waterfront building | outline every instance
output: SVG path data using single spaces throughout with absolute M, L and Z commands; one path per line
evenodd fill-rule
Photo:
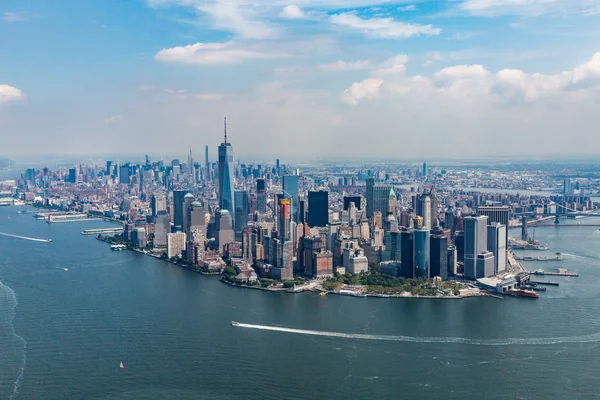
M 167 233 L 167 254 L 168 258 L 177 257 L 181 257 L 183 252 L 186 247 L 186 237 L 185 233 L 181 232 L 177 232 L 173 233 Z
M 510 212 L 510 208 L 507 206 L 480 206 L 476 209 L 479 216 L 488 216 L 488 225 L 496 224 L 499 223 L 507 227 L 509 226 Z M 508 235 L 505 235 L 505 248 L 509 247 L 508 246 Z
M 499 223 L 495 223 L 487 226 L 487 250 L 494 254 L 495 261 L 494 268 L 494 275 L 504 271 L 506 267 L 507 255 L 506 239 L 507 235 L 506 226 Z
M 343 257 L 345 270 L 353 274 L 359 274 L 363 272 L 368 272 L 369 268 L 369 263 L 367 258 L 364 254 L 363 250 L 359 247 L 353 248 L 348 247 L 344 249 L 344 253 Z
M 229 211 L 233 223 L 235 224 L 235 219 L 233 213 L 235 213 L 234 200 L 234 189 L 235 183 L 234 168 L 233 149 L 231 144 L 227 142 L 227 131 L 226 120 L 225 118 L 224 141 L 218 148 L 218 161 L 219 175 L 218 179 L 219 195 L 219 209 Z
M 444 235 L 434 234 L 430 236 L 430 277 L 436 277 L 438 276 L 444 279 L 448 277 L 448 237 Z
M 189 193 L 184 190 L 173 190 L 173 219 L 174 229 L 177 233 L 183 231 L 183 227 L 184 199 L 185 195 Z
M 167 246 L 167 234 L 171 232 L 170 219 L 168 213 L 164 210 L 158 210 L 155 220 L 155 224 L 153 244 L 153 248 L 161 248 Z
M 225 244 L 231 243 L 235 241 L 235 237 L 233 229 L 232 222 L 231 213 L 227 210 L 219 210 L 215 216 L 216 242 L 219 254 L 223 254 Z
M 426 228 L 419 228 L 414 230 L 414 260 L 413 258 L 414 271 L 413 276 L 416 278 L 429 278 L 430 268 L 430 231 Z
M 494 266 L 495 262 L 493 252 L 485 251 L 477 255 L 476 266 L 476 277 L 481 278 L 490 277 L 494 275 Z
M 464 273 L 465 277 L 473 279 L 478 278 L 476 266 L 477 256 L 482 253 L 487 252 L 487 216 L 479 216 L 477 217 L 465 217 L 463 221 L 464 229 Z
M 447 256 L 448 274 L 449 276 L 453 276 L 457 274 L 458 272 L 457 252 L 457 248 L 454 246 L 449 246 L 447 250 Z
M 385 250 L 383 251 L 382 260 L 385 261 L 401 261 L 401 231 L 386 231 L 384 238 Z
M 141 248 L 145 248 L 147 244 L 146 239 L 146 231 L 144 227 L 135 227 L 132 232 L 131 243 L 136 247 Z
M 309 227 L 321 227 L 325 226 L 329 223 L 328 200 L 328 191 L 309 191 L 308 196 L 308 223 Z

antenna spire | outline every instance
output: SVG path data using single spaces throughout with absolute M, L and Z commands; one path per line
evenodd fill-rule
M 224 119 L 224 143 L 227 144 L 227 120 L 225 116 Z

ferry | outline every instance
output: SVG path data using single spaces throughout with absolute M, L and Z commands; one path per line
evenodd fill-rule
M 116 244 L 118 245 L 112 245 L 110 246 L 111 250 L 116 251 L 121 251 L 127 249 L 127 246 L 120 244 Z
M 235 321 L 232 321 L 231 324 L 232 326 L 236 326 L 237 327 L 241 326 L 241 324 Z
M 507 291 L 508 294 L 519 297 L 539 298 L 539 294 L 532 290 L 520 289 L 511 289 Z
M 365 293 L 356 291 L 346 290 L 341 290 L 340 289 L 339 294 L 344 295 L 349 295 L 357 297 L 367 297 L 367 295 Z

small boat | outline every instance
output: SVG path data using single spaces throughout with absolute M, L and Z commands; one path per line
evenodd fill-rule
M 326 296 L 327 294 L 327 292 L 320 292 L 320 296 Z
M 559 252 L 554 253 L 558 256 L 563 255 L 561 254 L 563 253 Z
M 232 326 L 241 326 L 241 324 L 235 321 L 233 321 L 231 322 Z
M 123 362 L 120 362 L 120 368 L 123 369 L 124 369 L 124 367 Z

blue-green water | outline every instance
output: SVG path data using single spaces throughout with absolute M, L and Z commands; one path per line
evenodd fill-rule
M 307 294 L 270 293 L 233 287 L 134 252 L 111 252 L 106 244 L 78 233 L 85 228 L 105 226 L 104 222 L 45 224 L 26 214 L 16 215 L 17 208 L 0 206 L 0 231 L 28 237 L 54 239 L 50 244 L 0 235 L 0 399 L 284 399 L 324 398 L 429 399 L 597 399 L 600 388 L 600 258 L 598 253 L 600 236 L 592 227 L 538 228 L 535 237 L 566 256 L 561 265 L 581 274 L 580 278 L 552 278 L 562 285 L 550 288 L 537 300 L 513 298 L 505 299 L 426 300 L 361 298 Z M 231 327 L 232 320 L 248 324 L 281 327 L 280 331 Z M 537 263 L 529 268 L 550 267 L 549 263 Z M 286 328 L 300 329 L 308 332 L 288 332 Z

